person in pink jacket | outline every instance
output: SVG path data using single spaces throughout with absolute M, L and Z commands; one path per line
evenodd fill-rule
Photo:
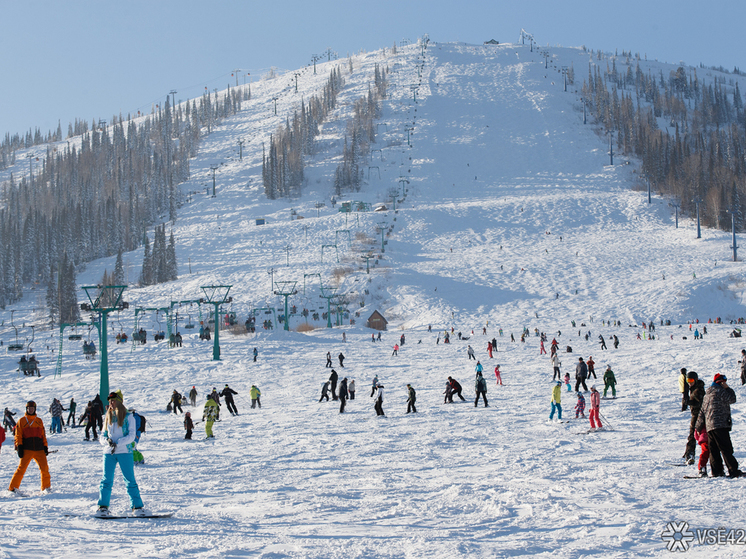
M 599 415 L 600 409 L 600 395 L 596 389 L 595 385 L 591 387 L 590 402 L 590 411 L 589 415 L 591 428 L 594 429 L 598 427 L 599 429 L 604 427 L 601 423 Z

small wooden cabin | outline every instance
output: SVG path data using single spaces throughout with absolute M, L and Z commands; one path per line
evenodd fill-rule
M 368 319 L 366 325 L 369 328 L 384 331 L 387 329 L 387 321 L 383 315 L 379 311 L 375 310 Z

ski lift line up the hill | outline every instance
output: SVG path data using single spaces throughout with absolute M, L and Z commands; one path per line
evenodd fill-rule
M 90 322 L 64 323 L 60 324 L 60 337 L 57 361 L 53 378 L 55 378 L 62 373 L 62 364 L 64 341 L 64 329 L 71 327 L 76 331 L 78 326 L 83 327 L 89 327 L 89 340 L 90 338 L 90 329 L 95 326 L 99 332 L 99 348 L 101 345 L 101 324 L 97 321 L 92 321 Z M 75 341 L 75 339 L 71 337 L 67 339 Z

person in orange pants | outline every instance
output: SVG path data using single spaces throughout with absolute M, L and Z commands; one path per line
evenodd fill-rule
M 14 492 L 19 488 L 27 468 L 32 459 L 36 461 L 41 473 L 41 490 L 43 491 L 51 488 L 51 483 L 47 460 L 48 449 L 45 430 L 42 420 L 36 416 L 36 405 L 34 401 L 28 401 L 26 407 L 26 414 L 17 423 L 15 434 L 15 449 L 20 457 L 20 462 L 10 482 L 9 491 Z

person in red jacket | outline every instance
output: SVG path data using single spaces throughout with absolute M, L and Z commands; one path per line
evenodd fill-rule
M 48 449 L 45 430 L 42 420 L 36 416 L 36 405 L 34 401 L 28 401 L 26 407 L 26 414 L 17 422 L 15 434 L 15 448 L 21 461 L 10 482 L 9 491 L 14 492 L 19 488 L 27 468 L 31 460 L 35 460 L 41 472 L 41 491 L 51 489 L 51 483 L 47 460 Z
M 589 414 L 591 429 L 602 429 L 603 427 L 600 418 L 600 395 L 594 386 L 591 387 L 590 404 L 590 414 Z

